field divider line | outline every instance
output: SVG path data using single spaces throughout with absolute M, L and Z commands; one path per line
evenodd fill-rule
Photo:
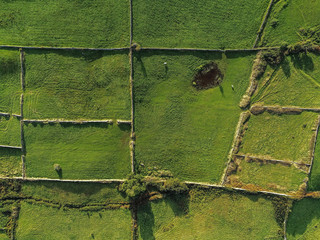
M 268 19 L 273 5 L 274 0 L 270 0 L 270 2 L 267 9 L 264 17 L 257 34 L 253 47 L 254 49 L 257 46 L 258 42 L 259 41 L 264 30 Z
M 23 119 L 23 122 L 28 123 L 68 123 L 77 124 L 94 123 L 107 123 L 112 124 L 113 122 L 113 120 L 112 119 L 98 120 L 72 120 L 54 119 Z M 132 121 L 127 120 L 123 120 L 119 119 L 118 121 L 117 119 L 117 123 L 121 124 L 124 123 L 128 123 Z
M 23 92 L 25 89 L 25 78 L 24 63 L 24 52 L 22 48 L 19 49 L 20 53 L 20 60 L 21 74 L 20 72 L 21 88 Z
M 240 157 L 244 158 L 246 157 L 256 160 L 260 160 L 272 163 L 278 163 L 287 165 L 291 164 L 289 165 L 300 165 L 300 166 L 302 165 L 308 167 L 312 166 L 310 165 L 312 164 L 300 163 L 292 161 L 287 161 L 283 160 L 273 159 L 257 157 L 249 155 L 238 154 L 234 154 L 232 155 L 236 157 Z
M 0 148 L 4 148 L 17 149 L 21 150 L 23 148 L 21 146 L 17 146 L 5 145 L 0 145 Z
M 318 116 L 318 122 L 314 137 L 314 140 L 315 138 L 312 148 L 313 146 L 313 150 L 311 156 L 311 162 L 309 171 L 308 173 L 309 178 L 310 176 L 314 160 L 314 156 L 316 147 L 317 140 L 319 136 L 318 136 L 320 125 L 320 116 Z
M 259 48 L 241 49 L 214 49 L 188 48 L 169 48 L 151 47 L 141 47 L 140 51 L 143 50 L 156 50 L 175 51 L 194 51 L 213 52 L 218 52 L 222 53 L 233 52 L 256 52 L 262 50 L 267 50 L 278 49 L 281 47 L 265 47 Z
M 124 179 L 87 179 L 89 180 L 83 179 L 79 179 L 75 180 L 69 179 L 58 179 L 42 178 L 38 178 L 28 177 L 24 178 L 20 177 L 0 177 L 0 179 L 5 180 L 20 180 L 32 182 L 42 181 L 55 182 L 65 182 L 84 183 L 122 183 L 126 180 Z
M 260 106 L 260 107 L 265 109 L 266 110 L 271 109 L 269 110 L 278 109 L 291 110 L 291 109 L 304 111 L 317 112 L 317 113 L 320 112 L 320 108 L 307 108 L 295 106 L 289 107 L 283 107 L 275 105 L 275 106 L 270 105 L 266 105 L 264 106 Z M 257 105 L 252 105 L 255 106 Z
M 248 111 L 244 111 L 246 112 L 241 112 L 240 115 L 238 123 L 236 127 L 236 128 L 233 140 L 232 147 L 229 152 L 228 156 L 228 160 L 226 168 L 225 167 L 224 172 L 221 179 L 221 185 L 224 185 L 227 177 L 227 173 L 229 166 L 230 162 L 231 164 L 233 153 L 234 155 L 234 150 L 236 146 L 237 142 L 237 140 L 242 131 L 242 127 L 245 120 L 246 120 L 246 116 L 248 113 Z
M 80 50 L 87 51 L 85 50 L 100 51 L 108 51 L 125 50 L 129 50 L 130 48 L 131 47 L 115 48 L 90 48 L 72 47 L 58 47 L 42 46 L 44 47 L 38 46 L 24 46 L 6 45 L 0 45 L 0 48 L 19 49 L 25 49 L 44 50 Z
M 283 226 L 284 230 L 283 228 L 284 233 L 283 231 L 284 236 L 284 240 L 287 240 L 287 235 L 286 237 L 287 233 L 287 223 L 290 211 L 290 206 L 287 206 L 287 207 L 284 220 Z

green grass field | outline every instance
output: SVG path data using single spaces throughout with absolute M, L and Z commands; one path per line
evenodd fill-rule
M 20 73 L 21 71 L 20 66 L 20 62 L 19 51 L 15 50 L 0 50 L 0 112 L 20 114 L 20 100 L 21 92 Z
M 249 121 L 248 130 L 245 132 L 241 146 L 240 152 L 246 154 L 253 156 L 264 156 L 275 159 L 309 163 L 310 161 L 310 154 L 309 149 L 312 136 L 314 133 L 313 129 L 318 116 L 318 114 L 310 112 L 304 112 L 299 115 L 281 115 L 281 116 L 268 113 L 264 113 L 256 116 L 252 115 Z
M 117 190 L 117 184 L 84 183 L 53 182 L 27 182 L 22 185 L 22 192 L 24 196 L 56 203 L 65 204 L 71 204 L 88 205 L 114 203 L 127 203 L 129 199 L 120 194 Z
M 14 117 L 6 117 L 0 116 L 0 145 L 20 146 L 21 145 L 20 128 L 20 121 L 18 118 Z
M 229 1 L 217 0 L 212 1 L 206 0 L 196 2 L 191 0 L 184 1 L 180 0 L 168 1 L 165 0 L 153 1 L 134 0 L 133 3 L 133 40 L 145 47 L 162 47 L 195 48 L 204 48 L 221 49 L 228 48 L 232 49 L 239 48 L 252 48 L 263 17 L 269 2 L 268 0 Z
M 314 159 L 311 172 L 310 179 L 308 186 L 309 190 L 314 191 L 320 191 L 320 135 L 318 132 L 317 143 L 316 145 Z
M 75 51 L 27 51 L 26 56 L 26 88 L 24 110 L 24 118 L 37 118 L 94 119 L 119 119 L 130 119 L 130 107 L 129 74 L 129 59 L 126 51 L 115 52 Z
M 17 239 L 26 240 L 34 239 L 32 240 L 43 239 L 51 240 L 58 239 L 107 239 L 130 239 L 131 235 L 131 215 L 128 209 L 103 210 L 96 212 L 84 212 L 77 210 L 66 210 L 48 207 L 41 205 L 36 205 L 22 202 L 17 231 Z
M 57 1 L 53 0 L 48 0 L 44 1 L 40 0 L 28 1 L 29 0 L 14 1 L 0 0 L 1 9 L 0 12 L 1 20 L 0 25 L 1 45 L 38 46 L 80 47 L 127 47 L 129 44 L 129 31 L 130 27 L 129 4 L 129 0 L 121 0 L 117 1 L 109 0 L 85 0 L 81 1 L 73 0 L 61 0 Z
M 284 192 L 297 191 L 305 178 L 306 178 L 308 174 L 298 169 L 294 165 L 288 166 L 279 164 L 275 164 L 271 163 L 261 164 L 254 162 L 249 163 L 242 159 L 239 168 L 237 172 L 234 176 L 243 184 L 253 184 L 260 187 L 264 189 L 271 190 L 277 192 Z
M 317 199 L 304 199 L 299 201 L 294 204 L 288 219 L 287 228 L 287 240 L 300 239 L 309 240 L 314 239 L 318 239 L 320 234 L 320 201 Z
M 21 158 L 21 150 L 17 149 L 14 149 L 0 148 L 0 176 L 3 177 L 21 177 L 22 172 L 21 163 L 22 165 Z
M 248 85 L 252 62 L 254 55 L 238 54 L 223 55 L 214 53 L 176 53 L 164 51 L 152 51 L 135 55 L 134 63 L 135 72 L 134 79 L 136 146 L 136 161 L 142 163 L 147 167 L 154 167 L 165 168 L 173 172 L 173 174 L 183 180 L 213 182 L 219 181 L 226 166 L 227 156 L 230 150 L 235 130 L 241 111 L 238 104 Z M 224 79 L 220 87 L 203 90 L 198 90 L 191 85 L 197 67 L 215 60 L 224 75 Z M 167 68 L 163 65 L 167 61 Z M 234 84 L 234 91 L 230 86 Z
M 10 220 L 10 218 L 9 220 L 11 214 L 12 208 L 12 204 L 9 203 L 9 204 L 2 202 L 0 202 L 0 240 L 9 240 L 10 238 L 6 233 L 7 228 L 6 230 L 7 225 Z
M 320 59 L 318 55 L 301 53 L 287 57 L 281 65 L 274 69 L 270 69 L 265 78 L 260 80 L 257 92 L 253 98 L 253 102 L 258 102 L 265 105 L 297 106 L 308 108 L 320 108 Z
M 282 230 L 277 223 L 274 216 L 274 209 L 271 202 L 259 196 L 246 196 L 239 194 L 226 193 L 211 189 L 210 191 L 196 190 L 192 190 L 189 197 L 184 198 L 167 198 L 150 202 L 141 206 L 138 213 L 139 233 L 140 239 L 148 240 L 151 239 L 211 239 L 282 239 L 277 233 Z
M 295 43 L 304 39 L 298 29 L 304 28 L 313 27 L 319 25 L 320 19 L 319 10 L 320 6 L 320 2 L 315 0 L 281 0 L 275 2 L 272 8 L 271 14 L 266 26 L 261 43 L 261 45 L 266 46 L 279 46 L 286 43 Z
M 67 179 L 88 179 L 125 178 L 131 170 L 129 143 L 130 126 L 121 126 L 105 124 L 97 124 L 75 125 L 70 124 L 38 125 L 27 124 L 25 127 L 26 159 L 27 176 L 30 177 L 62 178 Z M 60 164 L 62 171 L 58 174 L 54 169 L 54 164 Z

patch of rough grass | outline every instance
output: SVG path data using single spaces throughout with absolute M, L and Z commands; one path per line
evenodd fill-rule
M 0 176 L 3 177 L 21 177 L 22 173 L 22 171 L 21 150 L 17 149 L 14 149 L 0 148 Z
M 102 210 L 93 212 L 81 211 L 76 209 L 62 210 L 64 209 L 53 208 L 42 205 L 38 205 L 22 202 L 19 217 L 19 223 L 16 232 L 17 239 L 25 240 L 34 239 L 34 240 L 41 239 L 55 240 L 66 239 L 106 239 L 106 235 L 108 239 L 130 239 L 131 235 L 131 217 L 130 210 L 125 209 Z
M 299 115 L 277 115 L 266 112 L 259 115 L 252 115 L 248 123 L 248 128 L 245 133 L 241 145 L 240 152 L 252 156 L 268 157 L 267 158 L 283 160 L 299 162 L 310 163 L 310 145 L 312 137 L 314 134 L 314 129 L 318 114 L 310 112 L 303 112 Z
M 20 121 L 18 118 L 14 117 L 8 117 L 0 116 L 0 145 L 20 146 L 21 144 L 21 140 L 20 133 L 21 135 L 20 125 Z

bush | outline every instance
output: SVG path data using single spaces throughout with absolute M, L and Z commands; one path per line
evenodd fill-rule
M 267 63 L 273 66 L 278 65 L 281 63 L 284 58 L 284 56 L 280 49 L 272 49 L 264 51 L 263 52 L 263 57 Z
M 169 192 L 178 194 L 179 193 L 183 193 L 189 190 L 186 184 L 181 182 L 176 178 L 172 178 L 167 180 L 166 180 L 162 186 L 160 187 L 160 191 L 165 192 Z
M 54 164 L 54 170 L 58 172 L 60 172 L 62 169 L 60 165 L 61 164 Z
M 125 193 L 128 197 L 132 199 L 136 199 L 138 198 L 145 193 L 146 193 L 147 190 L 145 182 L 143 181 L 144 177 L 143 176 L 139 174 L 135 175 L 134 174 L 130 174 L 127 180 L 119 186 L 119 191 Z

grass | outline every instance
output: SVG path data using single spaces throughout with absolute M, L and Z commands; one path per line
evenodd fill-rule
M 20 62 L 19 51 L 15 50 L 0 50 L 0 77 L 1 81 L 0 86 L 0 112 L 20 114 L 20 97 L 21 93 L 20 74 L 21 71 L 20 66 Z
M 12 149 L 0 148 L 0 176 L 3 177 L 21 177 L 22 173 L 21 163 L 21 150 L 17 149 Z
M 55 202 L 62 204 L 62 205 L 67 204 L 98 204 L 115 203 L 119 203 L 128 202 L 128 199 L 120 194 L 117 189 L 117 184 L 86 183 L 50 182 L 27 182 L 22 185 L 21 193 L 28 197 L 32 197 L 36 199 L 41 199 L 46 201 Z
M 281 66 L 272 70 L 271 67 L 265 78 L 260 80 L 258 90 L 252 101 L 266 105 L 299 106 L 299 107 L 314 108 L 320 108 L 320 63 L 319 56 L 311 53 L 307 54 L 303 53 L 290 56 L 285 59 Z
M 34 205 L 22 202 L 17 231 L 16 235 L 18 239 L 24 240 L 35 239 L 33 240 L 42 239 L 52 240 L 57 239 L 105 239 L 106 237 L 110 239 L 130 239 L 131 233 L 131 218 L 130 211 L 125 209 L 108 210 L 104 210 L 97 212 L 83 212 L 75 209 L 71 210 L 65 210 L 47 207 L 40 205 Z
M 24 118 L 37 118 L 94 119 L 114 119 L 118 118 L 123 119 L 130 119 L 130 112 L 129 69 L 129 63 L 127 52 L 122 51 L 118 52 L 74 51 L 46 51 L 35 50 L 26 52 L 26 88 L 24 110 Z
M 317 141 L 315 151 L 314 159 L 311 171 L 310 180 L 308 186 L 308 190 L 315 191 L 320 191 L 320 134 L 318 133 Z
M 191 0 L 185 1 L 179 0 L 169 1 L 163 0 L 146 2 L 142 0 L 133 1 L 133 40 L 145 47 L 167 47 L 190 48 L 210 48 L 215 49 L 234 48 L 252 48 L 263 17 L 269 2 L 268 0 L 229 1 L 217 0 L 212 1 L 206 0 L 196 2 Z
M 156 167 L 170 170 L 176 176 L 183 180 L 213 182 L 218 182 L 226 165 L 228 153 L 231 147 L 235 130 L 241 111 L 238 104 L 248 85 L 252 62 L 254 56 L 246 54 L 231 54 L 227 56 L 215 53 L 176 53 L 165 51 L 151 51 L 135 55 L 134 62 L 135 73 L 134 78 L 135 123 L 136 139 L 136 161 L 143 164 L 147 167 Z M 198 90 L 191 85 L 196 71 L 196 67 L 215 60 L 224 75 L 224 79 L 220 87 L 204 90 Z M 234 91 L 230 86 L 234 84 Z M 164 62 L 168 63 L 164 67 Z
M 303 112 L 299 115 L 276 115 L 268 113 L 257 115 L 252 115 L 249 121 L 248 128 L 244 135 L 241 147 L 240 152 L 246 154 L 253 156 L 265 156 L 269 158 L 299 162 L 310 163 L 310 154 L 309 149 L 312 136 L 314 133 L 313 129 L 318 116 L 316 113 L 308 112 Z
M 21 140 L 20 133 L 21 135 L 20 126 L 20 121 L 18 118 L 14 117 L 8 117 L 0 116 L 0 145 L 4 145 L 19 146 L 21 145 Z
M 12 1 L 0 0 L 1 7 L 0 14 L 1 18 L 0 27 L 0 34 L 2 37 L 0 41 L 0 45 L 39 46 L 79 47 L 94 47 L 98 48 L 111 47 L 127 47 L 129 44 L 129 35 L 130 24 L 129 11 L 129 0 L 123 0 L 118 1 L 108 0 L 92 0 L 76 1 L 61 0 L 57 1 L 53 0 L 47 0 L 44 2 L 41 0 L 30 1 L 26 0 L 18 1 Z
M 5 230 L 0 230 L 0 240 L 8 240 L 10 239 L 8 235 L 7 236 L 6 231 L 7 223 L 8 223 L 10 219 L 9 218 L 11 214 L 12 208 L 12 204 L 10 204 L 0 203 L 0 229 L 4 229 Z
M 304 199 L 299 201 L 294 204 L 288 219 L 287 228 L 287 240 L 300 239 L 318 239 L 320 235 L 320 203 L 319 199 Z
M 319 11 L 320 7 L 320 1 L 300 0 L 281 0 L 276 2 L 272 8 L 271 14 L 266 26 L 261 43 L 261 45 L 266 46 L 279 46 L 286 43 L 295 43 L 303 39 L 299 31 L 300 28 L 304 28 L 313 27 L 319 25 L 320 19 Z
M 28 177 L 62 178 L 67 179 L 91 179 L 124 178 L 131 170 L 129 143 L 130 127 L 105 124 L 98 124 L 74 125 L 70 124 L 38 125 L 27 124 L 25 127 L 26 157 L 26 171 Z M 54 164 L 60 164 L 62 171 L 58 173 L 54 169 Z
M 240 162 L 240 168 L 234 176 L 241 182 L 244 184 L 253 184 L 268 190 L 279 192 L 284 192 L 297 191 L 299 187 L 303 182 L 303 180 L 307 177 L 306 173 L 298 169 L 294 165 L 288 166 L 279 164 L 275 164 L 271 163 L 261 164 L 254 162 L 249 163 L 244 160 Z
M 259 196 L 245 196 L 240 194 L 230 193 L 210 189 L 206 191 L 200 190 L 192 190 L 187 198 L 167 198 L 150 202 L 140 207 L 138 214 L 139 234 L 139 239 L 282 239 L 278 233 L 281 230 L 274 217 L 274 209 L 271 202 Z

